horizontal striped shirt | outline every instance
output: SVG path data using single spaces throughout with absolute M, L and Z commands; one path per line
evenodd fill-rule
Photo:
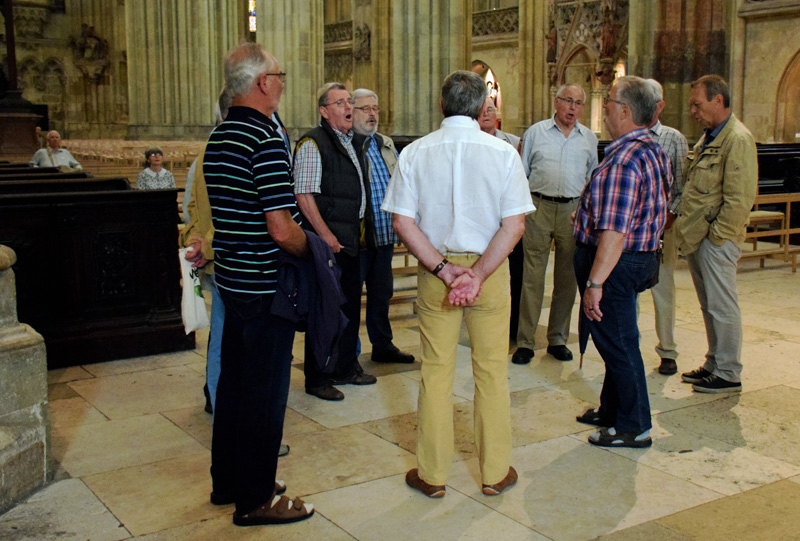
M 595 246 L 599 243 L 598 230 L 612 230 L 625 235 L 624 251 L 653 251 L 657 249 L 664 229 L 672 179 L 669 157 L 644 128 L 631 131 L 614 141 L 606 147 L 604 160 L 594 171 L 581 196 L 574 223 L 574 233 L 576 241 Z
M 228 291 L 256 294 L 270 294 L 275 293 L 278 247 L 268 232 L 265 212 L 287 209 L 299 224 L 300 218 L 295 199 L 288 152 L 278 126 L 269 118 L 250 107 L 231 107 L 225 121 L 211 133 L 204 156 L 203 171 L 207 185 L 215 233 L 213 243 L 215 255 L 215 274 L 217 286 Z

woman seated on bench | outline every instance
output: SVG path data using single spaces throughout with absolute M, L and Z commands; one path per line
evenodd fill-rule
M 149 166 L 139 173 L 136 184 L 137 189 L 145 190 L 168 189 L 176 189 L 176 184 L 173 174 L 168 170 L 163 167 L 163 153 L 161 149 L 157 147 L 150 147 L 145 152 L 145 156 Z

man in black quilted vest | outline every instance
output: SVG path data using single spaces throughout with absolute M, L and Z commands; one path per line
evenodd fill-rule
M 325 400 L 343 400 L 344 394 L 333 385 L 351 384 L 360 385 L 374 384 L 377 380 L 374 376 L 364 373 L 357 357 L 357 345 L 361 306 L 361 290 L 359 252 L 364 229 L 373 228 L 369 189 L 368 166 L 361 151 L 364 138 L 352 130 L 353 110 L 350 93 L 343 84 L 332 82 L 323 86 L 318 93 L 318 100 L 321 123 L 301 137 L 296 147 L 294 167 L 295 194 L 307 228 L 314 231 L 330 245 L 341 270 L 341 287 L 346 299 L 343 311 L 349 321 L 340 340 L 338 363 L 332 376 L 322 373 L 316 365 L 311 353 L 311 343 L 305 340 L 305 385 L 307 393 Z

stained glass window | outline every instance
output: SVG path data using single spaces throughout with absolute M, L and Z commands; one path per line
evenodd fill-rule
M 248 0 L 248 28 L 251 33 L 255 33 L 257 29 L 256 14 L 256 0 Z

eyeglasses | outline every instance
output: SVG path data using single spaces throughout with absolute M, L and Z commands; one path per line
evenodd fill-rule
M 336 105 L 340 107 L 345 107 L 345 105 L 352 105 L 352 100 L 344 99 L 340 99 L 334 102 L 330 102 L 324 105 L 326 107 L 333 105 Z
M 287 73 L 283 72 L 279 72 L 277 73 L 266 73 L 262 75 L 267 76 L 277 76 L 279 79 L 281 83 L 285 83 L 287 75 Z
M 154 153 L 150 153 L 149 157 L 162 157 L 163 155 L 162 153 L 158 152 L 152 152 Z
M 618 100 L 613 99 L 608 96 L 604 96 L 603 99 L 603 104 L 607 106 L 608 102 L 613 102 L 618 104 L 621 105 L 630 106 L 626 103 Z
M 381 111 L 380 110 L 379 106 L 375 105 L 377 106 L 371 106 L 353 107 L 354 109 L 359 110 L 365 113 L 373 112 L 373 113 L 377 114 Z
M 585 105 L 584 101 L 578 100 L 574 100 L 571 98 L 563 98 L 559 96 L 555 97 L 571 106 L 572 105 L 576 106 L 577 107 L 581 107 Z

